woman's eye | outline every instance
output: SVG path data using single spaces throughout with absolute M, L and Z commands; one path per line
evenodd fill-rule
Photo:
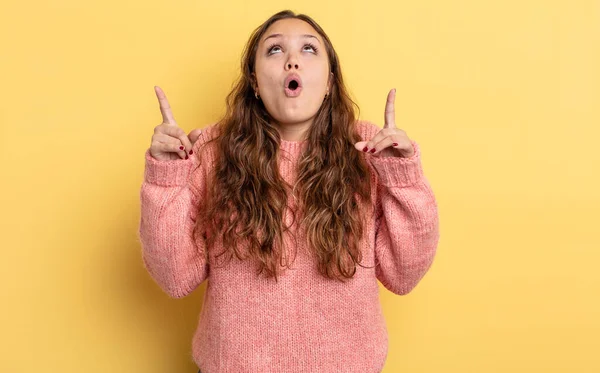
M 274 46 L 269 49 L 269 53 L 273 53 L 274 50 L 280 48 L 279 46 Z
M 271 47 L 268 50 L 268 54 L 272 54 L 280 50 L 281 48 L 280 46 L 276 45 Z M 303 50 L 306 51 L 306 48 L 309 48 L 309 52 L 311 49 L 313 53 L 317 53 L 317 48 L 310 44 L 306 44 L 305 46 L 304 44 Z

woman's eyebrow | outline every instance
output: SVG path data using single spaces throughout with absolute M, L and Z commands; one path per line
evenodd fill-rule
M 270 38 L 274 38 L 282 36 L 282 34 L 278 33 L 280 34 L 273 34 L 263 39 L 263 43 L 267 41 L 266 40 Z M 300 36 L 306 38 L 314 38 L 318 42 L 320 43 L 319 39 L 315 36 L 310 34 L 304 34 Z

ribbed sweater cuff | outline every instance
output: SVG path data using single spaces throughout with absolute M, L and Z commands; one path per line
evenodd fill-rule
M 194 164 L 191 156 L 187 159 L 163 160 L 158 160 L 152 157 L 148 148 L 145 154 L 145 163 L 144 180 L 149 183 L 161 186 L 169 187 L 172 186 L 182 186 L 187 183 Z
M 420 150 L 418 145 L 415 141 L 411 141 L 415 152 L 410 158 L 396 157 L 370 157 L 370 161 L 377 172 L 379 176 L 379 182 L 388 187 L 404 187 L 412 185 L 419 181 L 423 174 Z

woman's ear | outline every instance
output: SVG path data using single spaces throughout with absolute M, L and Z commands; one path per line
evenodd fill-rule
M 254 72 L 251 74 L 250 81 L 251 79 L 251 85 L 254 91 L 257 92 L 258 90 L 258 86 L 256 76 Z

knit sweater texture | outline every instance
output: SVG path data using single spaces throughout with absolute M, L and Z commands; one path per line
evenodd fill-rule
M 284 232 L 284 251 L 294 250 L 292 268 L 282 268 L 278 281 L 256 274 L 256 266 L 235 257 L 226 265 L 211 266 L 214 255 L 223 251 L 223 247 L 208 247 L 200 234 L 193 239 L 192 232 L 198 215 L 198 207 L 205 201 L 215 162 L 215 142 L 199 148 L 216 134 L 215 124 L 205 128 L 193 146 L 194 153 L 187 159 L 158 161 L 146 150 L 144 177 L 140 191 L 141 215 L 138 233 L 142 249 L 143 265 L 156 283 L 169 297 L 180 298 L 188 295 L 206 280 L 207 284 L 202 307 L 191 343 L 191 357 L 203 373 L 376 373 L 382 371 L 388 352 L 388 334 L 379 296 L 378 280 L 388 290 L 398 295 L 408 294 L 421 280 L 432 265 L 439 240 L 438 208 L 432 189 L 423 172 L 419 145 L 411 139 L 416 154 L 409 158 L 377 156 L 361 152 L 369 167 L 371 182 L 370 205 L 364 207 L 372 212 L 360 245 L 363 256 L 362 266 L 357 265 L 354 277 L 345 283 L 324 277 L 306 248 L 304 230 L 294 222 L 291 230 Z M 280 141 L 278 163 L 281 176 L 293 186 L 297 176 L 297 162 L 308 141 Z M 363 142 L 370 140 L 381 128 L 368 121 L 360 120 L 355 124 Z M 286 222 L 291 222 L 291 215 L 285 213 Z

